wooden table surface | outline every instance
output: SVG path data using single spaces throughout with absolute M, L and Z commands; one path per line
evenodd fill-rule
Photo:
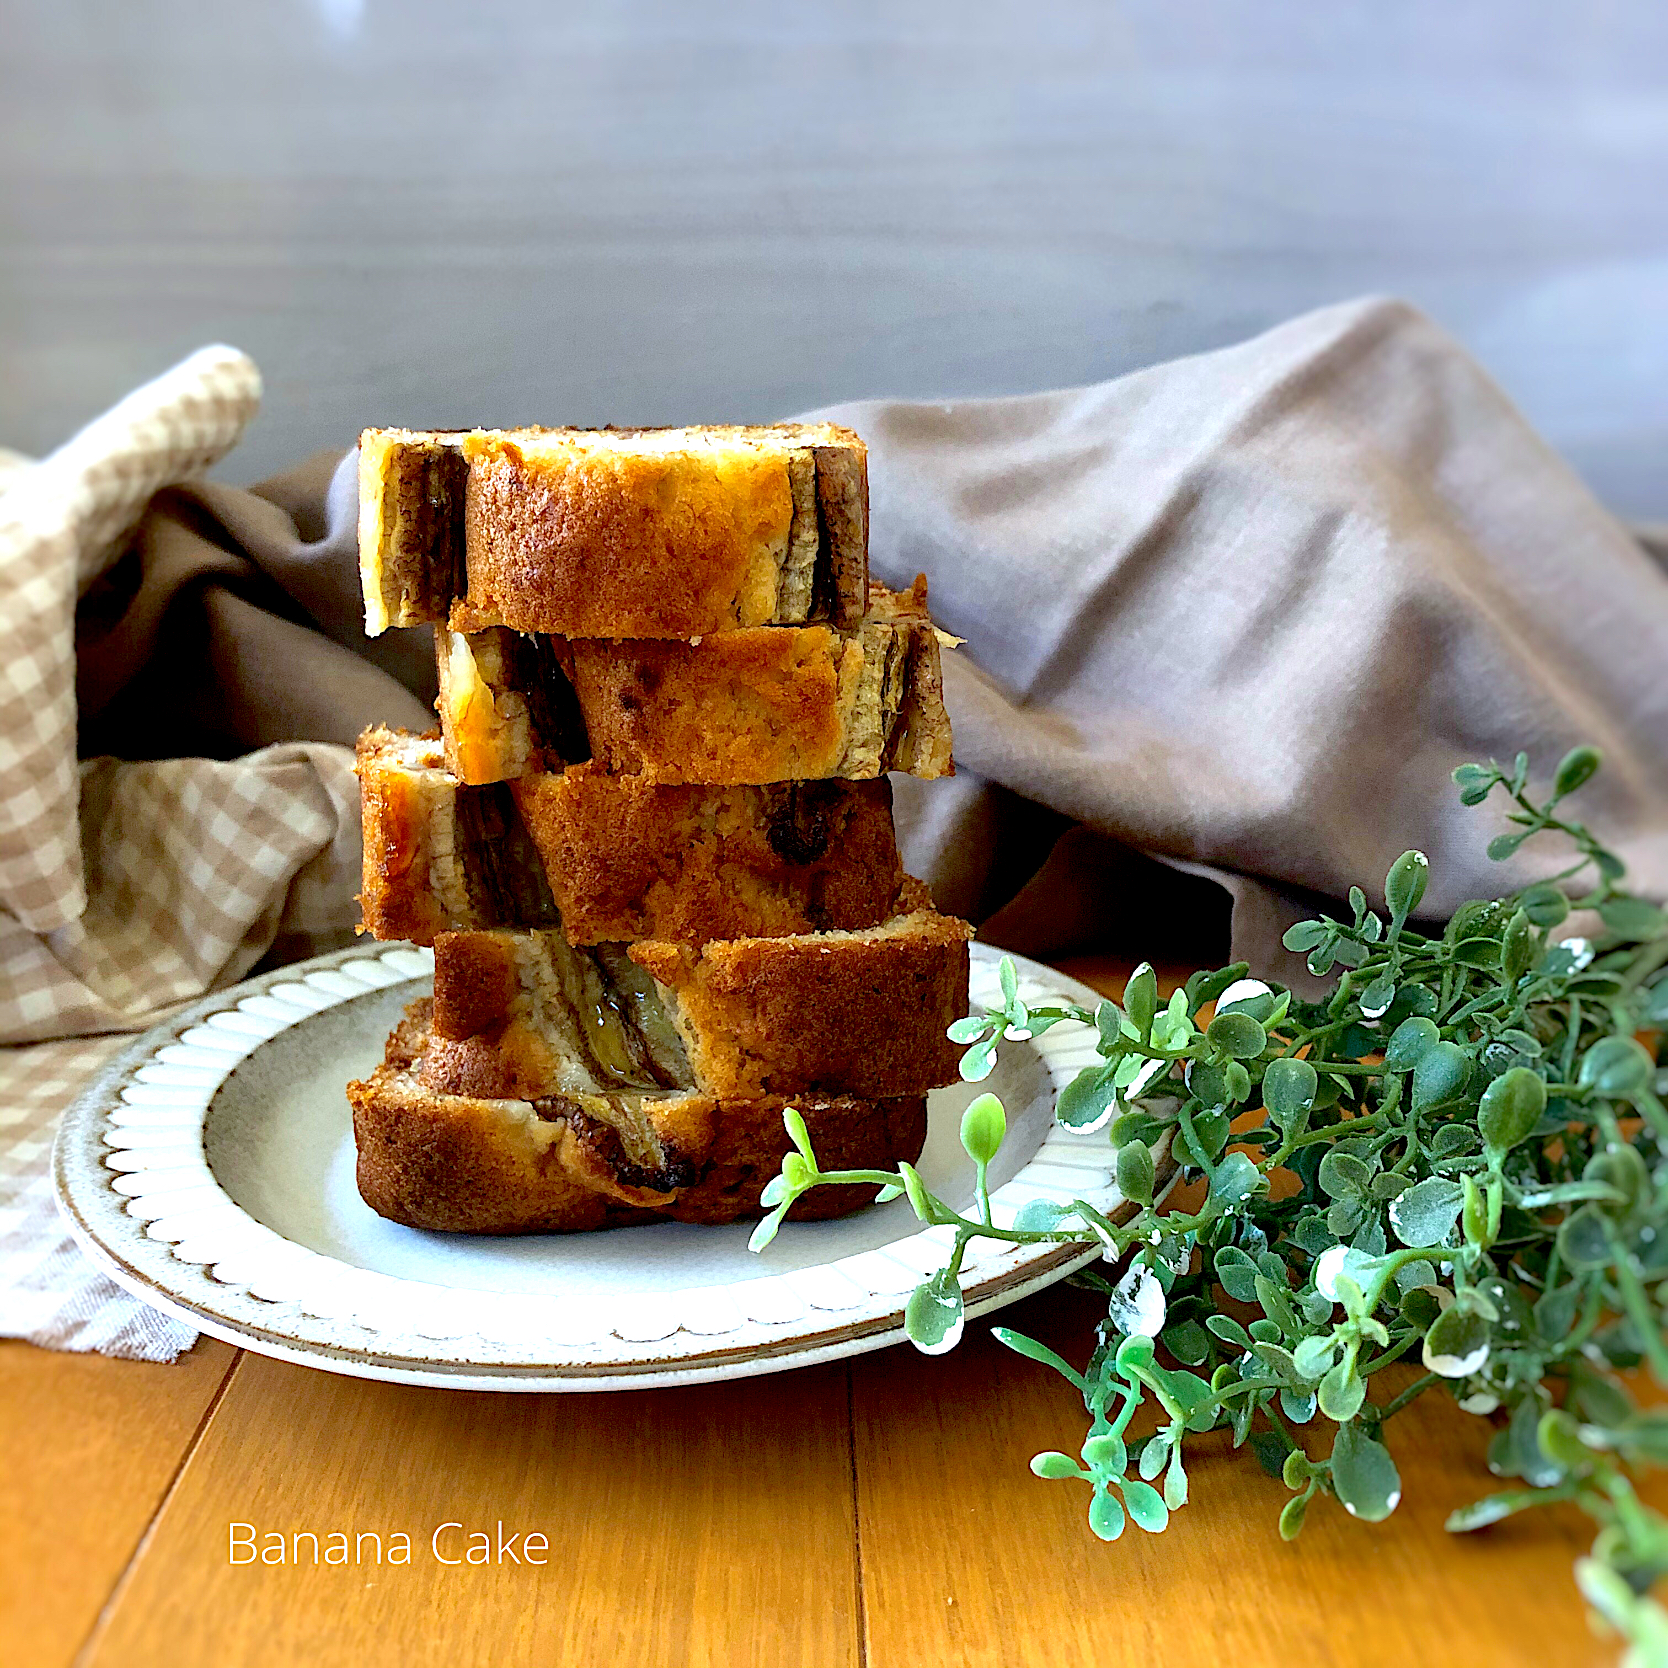
M 1157 1538 L 1133 1529 L 1107 1547 L 1086 1530 L 1084 1490 L 1030 1476 L 1032 1453 L 1081 1441 L 1082 1404 L 1064 1381 L 998 1347 L 978 1324 L 954 1353 L 934 1360 L 897 1347 L 840 1364 L 703 1387 L 617 1394 L 528 1396 L 419 1389 L 333 1377 L 204 1340 L 174 1367 L 0 1346 L 0 1660 L 10 1668 L 309 1665 L 494 1665 L 932 1665 L 1223 1664 L 1604 1664 L 1616 1651 L 1588 1635 L 1569 1570 L 1591 1533 L 1578 1513 L 1514 1520 L 1469 1538 L 1444 1533 L 1446 1512 L 1492 1487 L 1482 1459 L 1489 1426 L 1429 1394 L 1391 1427 L 1406 1497 L 1391 1521 L 1375 1528 L 1318 1507 L 1298 1544 L 1282 1544 L 1273 1524 L 1287 1491 L 1216 1435 L 1189 1447 L 1193 1500 Z M 284 1533 L 410 1535 L 411 1564 L 320 1564 L 234 1564 L 228 1557 L 232 1524 Z M 1002 1318 L 1081 1360 L 1098 1305 L 1091 1294 L 1061 1287 L 1017 1305 Z M 440 1551 L 461 1556 L 471 1534 L 549 1537 L 546 1563 L 443 1564 L 430 1555 L 431 1536 L 446 1523 Z M 1120 985 L 1128 966 L 1100 956 L 1061 964 L 1102 989 Z

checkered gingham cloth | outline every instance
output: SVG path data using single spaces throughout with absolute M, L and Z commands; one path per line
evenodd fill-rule
M 77 1251 L 55 1208 L 47 1166 L 57 1117 L 129 1038 L 189 1000 L 241 979 L 280 937 L 296 955 L 335 941 L 353 924 L 359 851 L 357 792 L 348 749 L 311 743 L 276 745 L 236 760 L 77 761 L 74 620 L 77 601 L 124 551 L 152 494 L 200 474 L 233 447 L 259 401 L 259 374 L 250 359 L 228 347 L 208 347 L 137 391 L 40 463 L 0 454 L 0 1109 L 0 1336 L 151 1360 L 173 1360 L 195 1334 L 121 1292 Z

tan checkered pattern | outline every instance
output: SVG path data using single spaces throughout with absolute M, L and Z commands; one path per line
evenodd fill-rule
M 86 900 L 77 829 L 73 616 L 77 597 L 115 560 L 153 493 L 199 474 L 234 445 L 259 402 L 260 376 L 250 359 L 231 348 L 210 346 L 138 390 L 45 460 L 0 474 L 0 782 L 0 906 L 31 932 L 53 932 L 79 919 Z
M 234 443 L 258 401 L 259 376 L 250 360 L 228 348 L 207 348 L 130 397 L 41 464 L 4 459 L 0 485 L 0 1039 L 0 1193 L 0 1333 L 63 1347 L 170 1360 L 194 1335 L 124 1295 L 74 1249 L 53 1205 L 46 1163 L 59 1114 L 128 1037 L 190 999 L 239 980 L 271 949 L 291 959 L 346 942 L 357 922 L 358 796 L 349 750 L 315 743 L 276 745 L 231 762 L 183 758 L 149 763 L 76 762 L 74 610 L 77 598 L 120 554 L 153 492 L 199 474 Z
M 92 1267 L 74 1243 L 55 1205 L 47 1163 L 58 1113 L 129 1039 L 116 1036 L 0 1049 L 0 1335 L 25 1338 L 54 1347 L 156 1361 L 170 1361 L 195 1340 L 192 1329 L 136 1301 Z

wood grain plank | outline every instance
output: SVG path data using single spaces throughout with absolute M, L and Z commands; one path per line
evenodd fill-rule
M 236 1352 L 225 1344 L 204 1338 L 172 1367 L 42 1350 L 20 1342 L 0 1342 L 0 1651 L 8 1663 L 45 1668 L 68 1664 L 89 1632 L 178 1472 L 205 1413 L 232 1366 Z
M 528 1396 L 432 1391 L 343 1379 L 250 1356 L 243 1363 L 88 1654 L 92 1665 L 294 1664 L 425 1665 L 562 1663 L 836 1665 L 857 1661 L 858 1639 L 848 1395 L 844 1370 L 823 1369 L 707 1387 L 609 1395 Z M 286 1535 L 310 1530 L 327 1556 L 329 1531 L 407 1533 L 414 1544 L 409 1567 L 366 1565 L 316 1566 L 304 1539 L 301 1564 L 230 1566 L 228 1531 L 234 1520 Z M 467 1532 L 543 1533 L 551 1540 L 547 1564 L 443 1565 L 430 1550 L 434 1529 L 450 1521 L 464 1526 L 441 1539 L 443 1553 L 464 1555 Z
M 1087 1490 L 1030 1476 L 1029 1456 L 1048 1447 L 1076 1451 L 1086 1423 L 1080 1399 L 1066 1382 L 995 1344 L 979 1325 L 954 1354 L 933 1360 L 894 1350 L 855 1363 L 852 1379 L 868 1668 L 952 1663 L 970 1668 L 1049 1668 L 1150 1660 L 1174 1668 L 1302 1662 L 1352 1668 L 1428 1663 L 1483 1668 L 1536 1661 L 1572 1665 L 1613 1663 L 1616 1650 L 1589 1635 L 1571 1576 L 1571 1562 L 1590 1542 L 1593 1528 L 1575 1511 L 1511 1520 L 1479 1535 L 1452 1537 L 1442 1527 L 1449 1510 L 1498 1486 L 1482 1461 L 1490 1427 L 1435 1394 L 1420 1399 L 1390 1427 L 1390 1444 L 1404 1476 L 1404 1501 L 1386 1524 L 1365 1526 L 1318 1502 L 1298 1543 L 1280 1542 L 1274 1522 L 1288 1491 L 1216 1433 L 1190 1447 L 1192 1500 L 1157 1537 L 1129 1527 L 1116 1545 L 1100 1544 L 1086 1528 Z M 1017 1306 L 1001 1318 L 1081 1362 L 1100 1306 L 1092 1295 L 1061 1287 Z

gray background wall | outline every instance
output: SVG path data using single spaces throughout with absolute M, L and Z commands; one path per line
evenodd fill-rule
M 1668 10 L 1657 0 L 1538 4 L 1530 0 L 1088 0 L 692 5 L 674 0 L 508 5 L 496 0 L 0 0 L 0 443 L 41 452 L 132 385 L 208 339 L 246 348 L 268 377 L 264 414 L 224 473 L 250 480 L 374 422 L 660 421 L 768 417 L 847 396 L 984 394 L 1086 380 L 1233 340 L 1309 306 L 1370 290 L 1404 293 L 1462 336 L 1609 502 L 1626 513 L 1668 517 Z

